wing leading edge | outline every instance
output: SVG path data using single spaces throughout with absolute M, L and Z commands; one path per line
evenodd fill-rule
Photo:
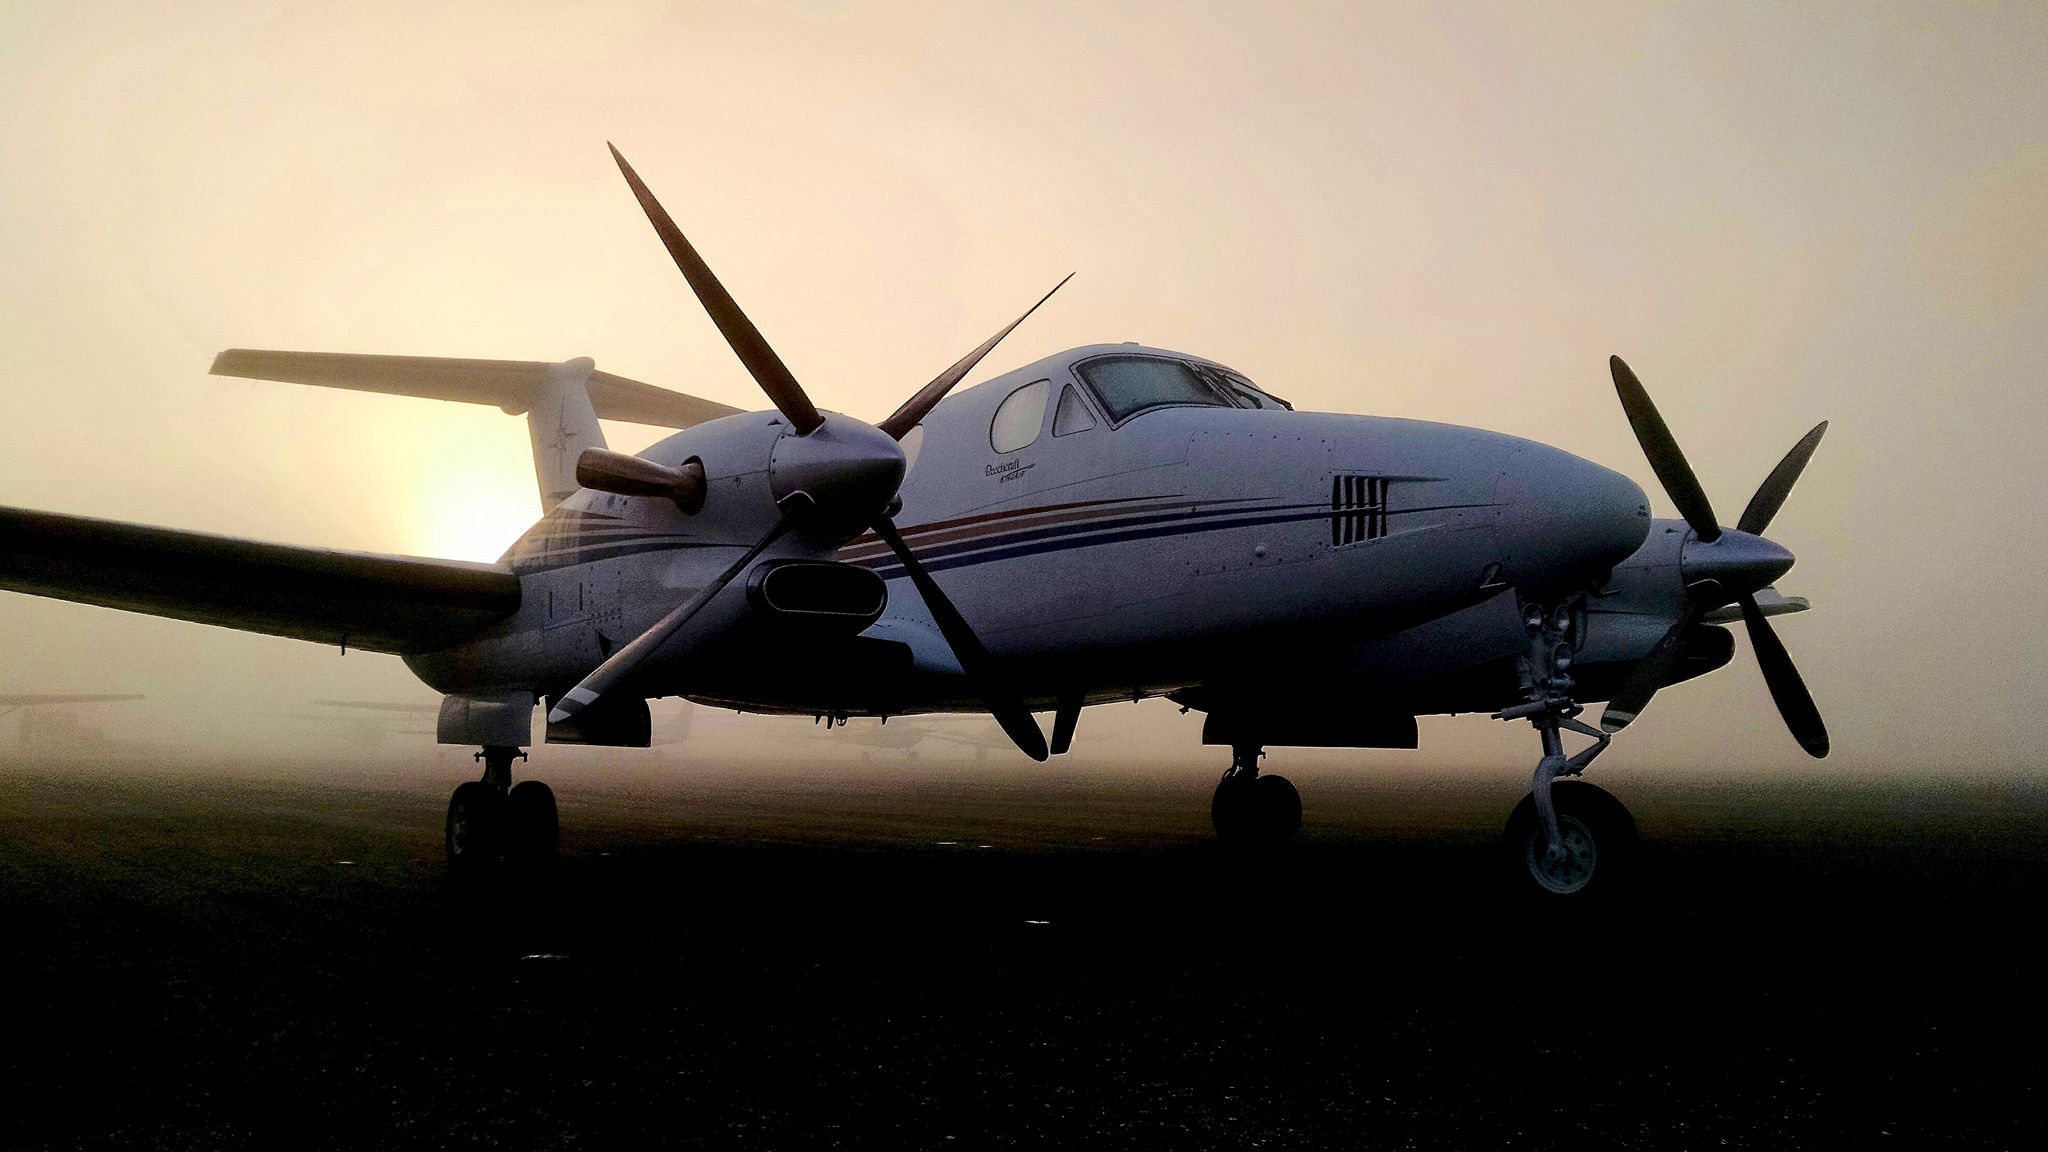
M 295 546 L 0 506 L 0 589 L 371 651 L 406 654 L 436 651 L 461 642 L 516 611 L 521 598 L 519 578 L 504 566 Z

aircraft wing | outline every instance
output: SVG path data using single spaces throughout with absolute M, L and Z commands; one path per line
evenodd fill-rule
M 517 610 L 521 598 L 519 579 L 504 566 L 302 547 L 0 506 L 0 589 L 366 650 L 401 654 L 434 651 L 460 642 Z

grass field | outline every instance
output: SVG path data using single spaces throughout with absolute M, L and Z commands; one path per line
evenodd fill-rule
M 2039 1147 L 2044 1136 L 2048 968 L 2033 942 L 2048 881 L 2048 791 L 2019 782 L 1602 779 L 1634 809 L 1645 840 L 1642 882 L 1632 900 L 1596 910 L 1530 911 L 1495 883 L 1496 842 L 1515 782 L 1317 768 L 1292 772 L 1310 812 L 1302 838 L 1279 857 L 1254 861 L 1218 849 L 1206 836 L 1207 772 L 1030 769 L 942 762 L 836 769 L 550 770 L 562 806 L 564 858 L 548 876 L 451 887 L 439 858 L 440 815 L 460 762 L 386 752 L 369 767 L 0 762 L 0 976 L 7 991 L 0 1144 L 9 1147 L 1029 1147 L 1322 1148 Z

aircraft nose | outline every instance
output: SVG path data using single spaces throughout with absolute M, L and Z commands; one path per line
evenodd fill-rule
M 1523 441 L 1509 454 L 1496 491 L 1504 579 L 1537 596 L 1567 593 L 1604 579 L 1608 571 L 1642 546 L 1652 522 L 1648 500 L 1642 488 L 1622 474 L 1546 445 Z

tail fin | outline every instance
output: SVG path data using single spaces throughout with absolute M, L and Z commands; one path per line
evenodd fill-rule
M 577 458 L 587 448 L 607 447 L 587 385 L 595 364 L 588 358 L 577 358 L 547 367 L 543 383 L 533 395 L 527 418 L 536 476 L 544 509 L 551 509 L 579 488 L 574 475 Z
M 498 406 L 508 414 L 527 414 L 543 507 L 551 508 L 578 487 L 574 479 L 575 460 L 584 448 L 605 446 L 599 418 L 682 429 L 741 410 L 595 370 L 590 358 L 578 358 L 559 363 L 240 349 L 221 351 L 210 370 L 212 374 Z

